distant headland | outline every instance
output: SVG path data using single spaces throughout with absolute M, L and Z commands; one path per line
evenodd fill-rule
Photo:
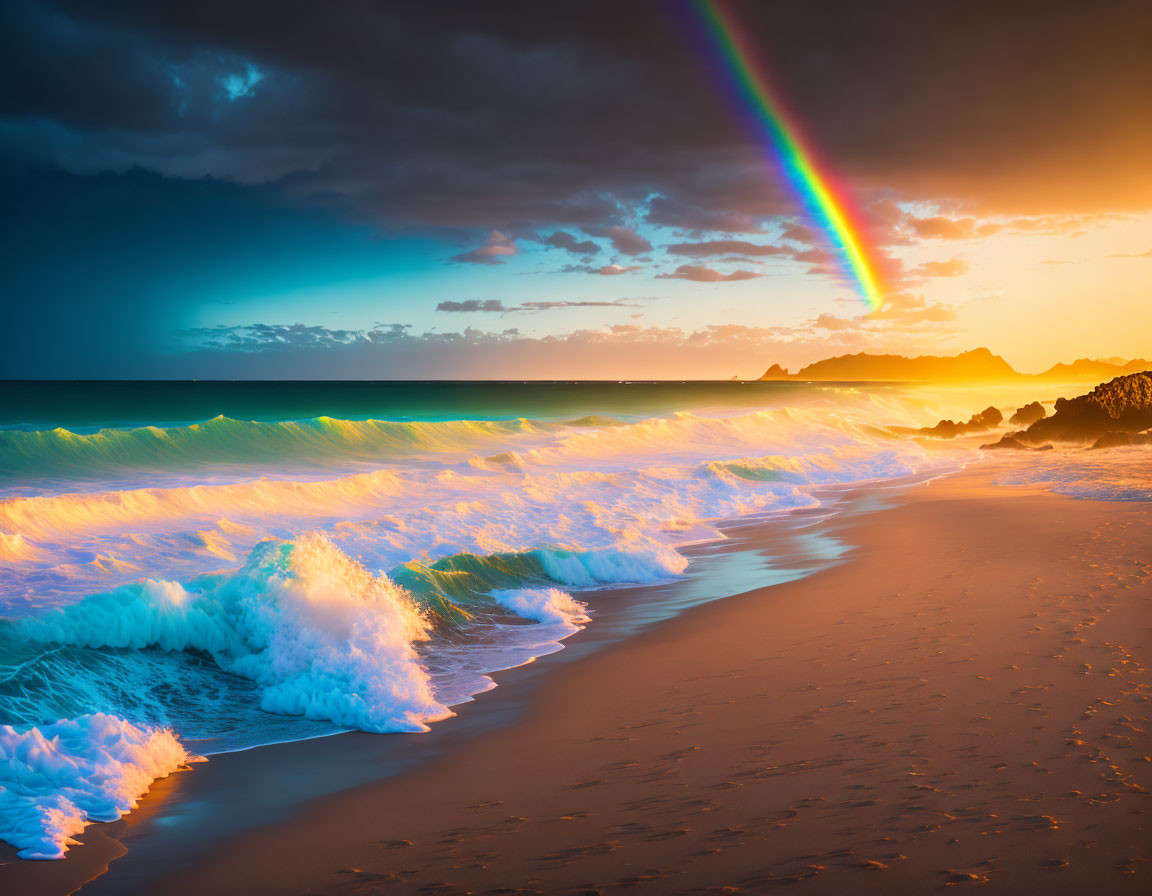
M 1003 358 L 982 347 L 953 356 L 930 356 L 907 357 L 899 355 L 859 353 L 834 357 L 811 363 L 792 374 L 778 364 L 773 364 L 759 379 L 763 381 L 779 380 L 822 381 L 910 381 L 941 383 L 995 383 L 1048 381 L 1053 382 L 1098 382 L 1123 375 L 1152 369 L 1152 362 L 1142 359 L 1082 359 L 1069 363 L 1058 364 L 1039 374 L 1026 374 L 1018 372 Z

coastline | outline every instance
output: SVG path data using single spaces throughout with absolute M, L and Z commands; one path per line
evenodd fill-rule
M 800 578 L 703 604 L 601 651 L 594 646 L 595 623 L 553 658 L 495 675 L 501 684 L 450 721 L 416 737 L 349 734 L 231 754 L 160 783 L 124 821 L 90 827 L 67 861 L 0 866 L 0 882 L 26 893 L 67 893 L 127 846 L 128 854 L 83 892 L 198 892 L 411 891 L 441 883 L 438 893 L 520 886 L 527 892 L 629 885 L 654 892 L 759 889 L 795 879 L 804 892 L 842 892 L 846 887 L 916 893 L 950 883 L 985 882 L 1003 893 L 1042 884 L 1048 892 L 1145 892 L 1149 884 L 1148 823 L 1142 821 L 1152 763 L 1138 761 L 1140 716 L 1147 717 L 1148 567 L 1132 561 L 1152 519 L 1148 505 L 1094 502 L 991 486 L 988 464 L 907 491 L 895 507 L 874 513 L 867 504 L 880 490 L 858 490 L 863 506 L 814 526 L 851 546 L 849 561 Z M 196 840 L 196 825 L 222 825 L 220 818 L 196 818 L 195 805 L 205 792 L 263 793 L 263 808 L 237 796 L 234 823 L 258 808 L 287 818 L 203 840 L 195 866 L 146 842 Z M 781 534 L 771 521 L 732 529 L 744 544 L 721 543 L 718 553 L 750 554 Z M 336 793 L 309 799 L 307 787 Z

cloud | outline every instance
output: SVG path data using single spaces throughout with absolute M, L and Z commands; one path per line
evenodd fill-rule
M 826 313 L 821 313 L 814 322 L 814 326 L 820 329 L 833 331 L 850 330 L 860 327 L 859 318 L 846 318 L 840 317 Z
M 1002 217 L 978 219 L 974 217 L 953 218 L 943 215 L 921 218 L 911 215 L 886 222 L 895 229 L 904 228 L 917 238 L 928 239 L 957 240 L 982 238 L 1001 233 L 1026 234 L 1065 234 L 1086 228 L 1106 217 L 1097 215 L 1089 216 L 1073 214 L 1007 218 Z
M 782 256 L 795 257 L 797 251 L 791 247 L 757 244 L 742 240 L 727 239 L 696 242 L 670 244 L 664 248 L 668 253 L 698 258 L 713 256 L 737 255 L 748 256 Z
M 962 275 L 968 271 L 969 265 L 967 261 L 958 257 L 954 257 L 946 261 L 930 261 L 922 264 L 913 269 L 911 273 L 926 277 L 953 277 Z
M 569 264 L 560 269 L 559 273 L 585 273 L 606 276 L 613 276 L 643 269 L 641 265 L 623 265 L 615 264 L 603 265 Z
M 757 258 L 766 256 L 777 257 L 808 264 L 808 273 L 824 275 L 835 273 L 840 262 L 838 256 L 831 250 L 819 247 L 799 248 L 791 246 L 752 243 L 747 241 L 727 239 L 688 243 L 671 244 L 665 248 L 669 253 L 701 258 L 716 256 L 725 256 L 728 261 L 753 261 Z M 693 268 L 688 267 L 680 269 L 696 271 L 700 277 L 712 279 L 745 279 L 761 275 L 743 270 L 728 277 L 712 277 L 705 268 Z M 892 260 L 877 252 L 877 261 L 887 267 L 893 264 Z
M 957 315 L 954 309 L 937 302 L 929 303 L 924 297 L 906 293 L 894 293 L 886 296 L 884 307 L 857 317 L 841 317 L 830 314 L 822 314 L 810 323 L 816 329 L 844 334 L 856 333 L 871 339 L 879 335 L 910 334 L 922 334 L 926 332 L 954 332 L 949 325 L 956 319 Z
M 462 301 L 448 300 L 440 302 L 436 307 L 436 311 L 443 312 L 450 312 L 471 313 L 480 312 L 501 313 L 513 310 L 507 306 L 500 300 L 482 300 L 471 299 Z
M 942 216 L 936 216 L 929 218 L 921 218 L 909 217 L 906 223 L 917 237 L 933 239 L 971 239 L 977 236 L 976 220 L 972 218 L 953 219 Z
M 651 225 L 671 228 L 686 233 L 757 233 L 762 231 L 761 222 L 770 210 L 766 207 L 759 216 L 746 212 L 728 210 L 722 207 L 705 207 L 659 195 L 649 201 L 646 221 Z
M 450 260 L 455 262 L 477 264 L 503 264 L 505 257 L 520 254 L 514 240 L 497 230 L 492 230 L 483 246 L 452 257 Z
M 752 279 L 762 276 L 760 273 L 740 270 L 728 274 L 724 274 L 708 267 L 693 265 L 681 265 L 674 273 L 658 275 L 663 279 L 682 279 L 697 282 L 728 282 Z
M 650 242 L 630 228 L 616 225 L 588 227 L 583 228 L 589 235 L 609 239 L 614 249 L 621 254 L 632 255 L 638 255 L 649 251 L 653 248 Z
M 641 307 L 638 302 L 625 299 L 606 301 L 585 300 L 577 301 L 532 301 L 524 303 L 515 310 L 540 311 L 561 308 L 595 308 L 618 307 Z
M 816 232 L 810 227 L 790 222 L 783 227 L 782 238 L 797 242 L 809 244 L 815 241 L 817 237 Z
M 218 79 L 219 84 L 224 90 L 229 100 L 234 101 L 240 98 L 250 96 L 256 85 L 264 79 L 265 74 L 249 62 L 243 73 L 233 73 Z
M 601 251 L 599 245 L 590 240 L 579 241 L 572 233 L 560 230 L 553 233 L 543 240 L 545 244 L 577 254 L 584 255 L 592 255 Z
M 500 376 L 512 379 L 635 378 L 682 379 L 686 376 L 727 379 L 733 375 L 757 376 L 773 362 L 793 368 L 830 355 L 863 350 L 901 352 L 932 350 L 949 334 L 941 329 L 902 330 L 891 325 L 833 327 L 765 327 L 718 323 L 691 329 L 623 323 L 595 329 L 580 329 L 558 335 L 532 336 L 513 328 L 490 332 L 469 327 L 461 331 L 419 333 L 387 327 L 364 331 L 267 324 L 185 330 L 190 350 L 171 357 L 151 375 L 176 377 L 226 373 L 235 377 L 294 378 L 397 378 L 460 379 L 473 375 L 476 370 L 499 371 Z
M 566 308 L 599 308 L 622 307 L 640 307 L 637 301 L 625 299 L 607 300 L 587 300 L 529 301 L 516 305 L 505 305 L 502 300 L 482 300 L 470 299 L 461 301 L 449 300 L 440 302 L 436 307 L 436 311 L 458 313 L 506 313 L 535 312 Z
M 1147 251 L 1142 253 L 1118 253 L 1109 255 L 1110 258 L 1141 258 L 1152 257 L 1152 248 Z
M 811 248 L 793 253 L 791 257 L 795 260 L 812 264 L 830 266 L 838 263 L 838 258 L 836 254 L 829 250 L 821 248 Z

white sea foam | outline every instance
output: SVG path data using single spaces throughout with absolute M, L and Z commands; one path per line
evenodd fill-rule
M 493 599 L 522 617 L 541 623 L 560 624 L 575 631 L 580 626 L 590 621 L 586 613 L 586 605 L 574 599 L 570 594 L 555 588 L 494 591 L 491 595 Z
M 0 837 L 16 848 L 23 859 L 59 859 L 89 822 L 115 820 L 136 806 L 138 798 L 157 780 L 185 765 L 191 759 L 171 730 L 136 725 L 107 714 L 91 714 L 21 731 L 9 725 L 0 725 Z
M 813 486 L 899 476 L 942 463 L 933 453 L 906 440 L 894 440 L 863 420 L 824 411 L 776 410 L 719 419 L 685 414 L 623 426 L 574 427 L 551 434 L 549 446 L 525 450 L 521 465 L 473 465 L 467 459 L 440 465 L 395 465 L 373 472 L 313 481 L 258 480 L 239 483 L 36 496 L 0 502 L 0 530 L 38 545 L 36 559 L 0 585 L 0 608 L 16 597 L 25 612 L 30 593 L 44 605 L 61 604 L 139 577 L 182 579 L 242 557 L 263 537 L 291 538 L 309 530 L 322 529 L 343 549 L 377 570 L 467 552 L 481 555 L 530 550 L 545 545 L 592 552 L 651 550 L 716 536 L 709 520 L 813 505 Z M 630 575 L 589 575 L 601 581 L 636 580 Z M 578 576 L 557 580 L 574 585 L 586 581 Z
M 1046 451 L 1011 454 L 994 458 L 1002 470 L 996 475 L 999 484 L 1036 487 L 1083 499 L 1110 501 L 1152 501 L 1152 469 L 1146 447 L 1136 446 L 1093 450 L 1089 449 L 1061 447 Z
M 37 559 L 39 554 L 36 548 L 21 534 L 8 534 L 0 531 L 0 561 L 11 563 L 25 562 Z

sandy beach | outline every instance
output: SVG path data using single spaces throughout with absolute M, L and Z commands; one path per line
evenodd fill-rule
M 854 547 L 845 562 L 805 578 L 699 606 L 606 650 L 565 653 L 497 676 L 500 686 L 426 736 L 387 738 L 351 735 L 227 755 L 158 785 L 126 821 L 90 828 L 66 862 L 7 864 L 0 873 L 7 892 L 66 893 L 129 847 L 84 893 L 580 893 L 595 892 L 710 893 L 767 891 L 923 893 L 961 885 L 998 893 L 1147 893 L 1152 885 L 1152 832 L 1149 827 L 1150 566 L 1145 557 L 1152 517 L 1147 503 L 1095 502 L 990 485 L 992 467 L 986 466 L 906 491 L 895 507 L 844 514 L 824 527 Z M 228 782 L 303 779 L 335 762 L 370 767 L 377 743 L 394 739 L 430 745 L 432 757 L 411 771 L 349 787 L 212 846 L 189 869 L 180 862 L 139 864 L 133 838 L 150 816 Z M 496 728 L 463 735 L 467 722 L 518 704 L 522 715 Z

